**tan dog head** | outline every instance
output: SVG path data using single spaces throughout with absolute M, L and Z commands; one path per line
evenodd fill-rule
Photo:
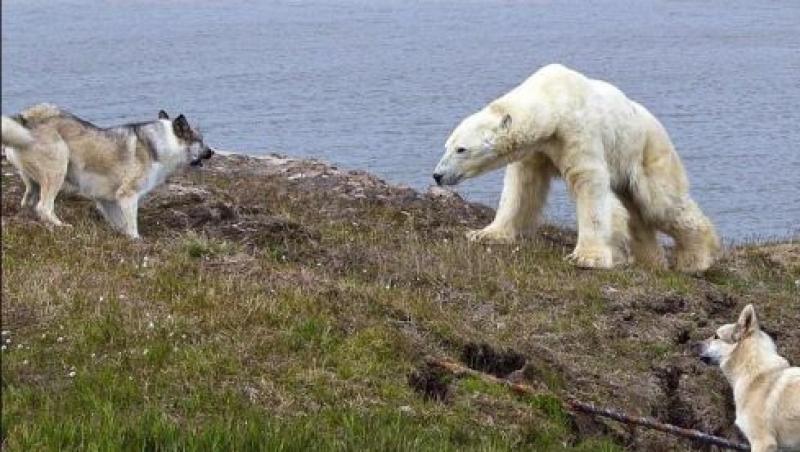
M 732 371 L 736 363 L 748 360 L 752 354 L 760 354 L 765 355 L 777 353 L 775 345 L 771 338 L 761 330 L 753 305 L 749 304 L 742 311 L 737 322 L 724 325 L 718 328 L 714 336 L 696 344 L 694 349 L 704 363 L 720 366 L 724 371 L 728 370 Z

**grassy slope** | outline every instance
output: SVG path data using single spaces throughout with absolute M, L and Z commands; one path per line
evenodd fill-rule
M 764 325 L 778 336 L 780 351 L 795 362 L 800 361 L 799 250 L 798 244 L 740 247 L 701 278 L 632 268 L 610 271 L 580 271 L 561 261 L 573 241 L 571 234 L 549 228 L 538 241 L 507 247 L 470 246 L 463 238 L 464 229 L 487 223 L 492 212 L 456 199 L 427 197 L 379 183 L 364 174 L 346 175 L 320 165 L 272 168 L 246 158 L 217 158 L 212 167 L 179 179 L 183 188 L 155 192 L 141 212 L 140 227 L 145 240 L 133 243 L 109 231 L 85 200 L 63 199 L 56 205 L 60 216 L 75 228 L 51 231 L 17 211 L 21 183 L 3 166 L 2 326 L 6 348 L 2 354 L 3 444 L 8 450 L 142 448 L 220 450 L 262 448 L 271 449 L 588 450 L 646 447 L 653 450 L 692 446 L 651 432 L 631 433 L 612 424 L 599 424 L 563 413 L 555 399 L 566 392 L 591 401 L 730 436 L 732 417 L 726 385 L 717 371 L 699 366 L 687 353 L 687 342 L 710 334 L 713 325 L 733 320 L 744 303 L 757 302 Z M 473 379 L 442 379 L 449 392 L 441 401 L 411 388 L 426 353 L 463 358 L 471 343 L 486 343 L 498 350 L 512 350 L 526 357 L 525 379 L 542 390 L 540 398 L 522 398 Z

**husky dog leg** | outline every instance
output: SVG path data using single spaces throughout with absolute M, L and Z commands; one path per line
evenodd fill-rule
M 40 187 L 38 183 L 23 173 L 20 174 L 20 175 L 25 187 L 25 191 L 20 204 L 22 209 L 33 209 L 36 205 L 38 203 L 40 191 Z
M 34 179 L 39 183 L 39 197 L 35 210 L 41 219 L 56 226 L 70 226 L 62 222 L 56 215 L 54 209 L 55 200 L 64 183 L 69 162 L 69 148 L 55 130 L 40 133 L 36 143 L 28 150 L 20 152 L 36 152 L 47 157 L 43 159 L 39 159 L 35 164 L 36 173 Z
M 40 187 L 39 200 L 35 208 L 36 212 L 42 220 L 50 223 L 56 226 L 71 226 L 61 221 L 56 215 L 54 211 L 54 205 L 55 199 L 59 192 L 64 180 L 65 173 L 57 173 L 55 174 L 49 174 L 40 181 Z
M 133 192 L 134 193 L 125 193 L 120 197 L 118 199 L 116 203 L 121 212 L 123 220 L 124 226 L 123 232 L 131 238 L 136 239 L 140 238 L 138 231 L 138 224 L 137 220 L 138 216 L 138 205 L 139 197 L 137 193 Z
M 119 204 L 115 201 L 103 200 L 97 200 L 96 206 L 98 210 L 104 218 L 112 227 L 115 231 L 126 233 L 126 222 Z

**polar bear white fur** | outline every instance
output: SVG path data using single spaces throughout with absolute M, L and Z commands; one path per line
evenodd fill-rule
M 471 240 L 508 243 L 530 235 L 537 226 L 552 177 L 562 176 L 577 204 L 578 239 L 576 247 L 568 258 L 578 266 L 604 268 L 630 261 L 630 251 L 636 260 L 647 265 L 661 267 L 666 263 L 663 250 L 657 239 L 657 229 L 675 238 L 676 266 L 680 271 L 693 272 L 707 270 L 719 253 L 720 245 L 713 225 L 690 197 L 686 173 L 665 129 L 647 109 L 626 97 L 619 89 L 603 81 L 590 79 L 561 65 L 548 65 L 539 70 L 520 85 L 461 122 L 446 141 L 445 152 L 434 173 L 437 184 L 450 185 L 506 165 L 504 187 L 494 221 L 482 230 L 471 231 L 468 235 Z

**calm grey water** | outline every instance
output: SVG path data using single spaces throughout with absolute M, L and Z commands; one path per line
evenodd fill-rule
M 800 1 L 582 1 L 349 0 L 335 1 L 99 1 L 3 0 L 2 5 L 2 111 L 13 112 L 38 101 L 53 101 L 100 125 L 153 118 L 160 108 L 184 113 L 201 124 L 209 142 L 222 148 L 256 154 L 274 152 L 322 158 L 345 167 L 371 170 L 393 182 L 425 189 L 448 133 L 460 119 L 511 88 L 545 63 L 560 62 L 615 84 L 648 107 L 664 122 L 686 163 L 697 199 L 729 241 L 798 233 L 800 224 Z M 494 205 L 502 188 L 500 171 L 465 183 L 459 190 L 467 197 Z M 573 208 L 561 185 L 552 198 L 547 213 L 553 222 L 572 224 Z

